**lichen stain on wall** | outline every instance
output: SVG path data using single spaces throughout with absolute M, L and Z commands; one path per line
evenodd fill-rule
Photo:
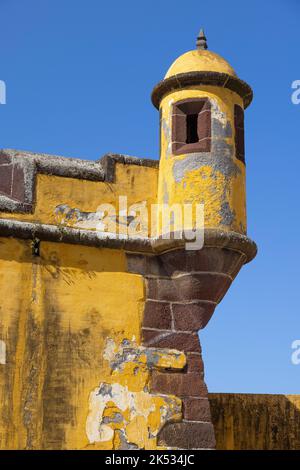
M 118 348 L 113 339 L 107 339 L 104 355 L 105 360 L 109 362 L 110 368 L 110 374 L 101 384 L 90 393 L 90 406 L 86 424 L 86 431 L 90 444 L 89 448 L 106 449 L 157 449 L 157 435 L 166 422 L 181 420 L 181 400 L 175 396 L 151 394 L 149 390 L 150 373 L 153 368 L 181 370 L 185 365 L 186 361 L 184 353 L 175 350 L 147 348 L 140 346 L 134 341 L 124 339 Z

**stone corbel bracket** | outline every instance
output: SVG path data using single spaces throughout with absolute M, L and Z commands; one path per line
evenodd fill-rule
M 204 368 L 198 335 L 198 331 L 206 326 L 243 264 L 250 261 L 256 255 L 256 245 L 246 237 L 232 232 L 223 232 L 219 230 L 206 230 L 204 236 L 204 246 L 201 250 L 189 251 L 179 246 L 175 249 L 167 249 L 152 256 L 127 252 L 128 271 L 144 276 L 146 288 L 146 298 L 142 329 L 143 343 L 146 347 L 178 349 L 186 354 L 187 360 L 186 368 L 180 372 L 166 372 L 154 371 L 152 375 L 151 389 L 152 393 L 168 394 L 173 393 L 181 399 L 183 404 L 183 421 L 166 424 L 159 435 L 159 444 L 167 447 L 189 449 L 213 449 L 215 445 L 214 431 L 211 419 L 207 388 L 204 379 Z

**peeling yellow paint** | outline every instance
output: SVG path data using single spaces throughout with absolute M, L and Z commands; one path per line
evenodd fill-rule
M 104 353 L 104 357 L 110 364 L 111 373 L 106 377 L 106 382 L 101 382 L 99 386 L 90 393 L 90 405 L 86 425 L 86 433 L 91 446 L 96 445 L 98 449 L 128 449 L 132 448 L 147 449 L 155 449 L 157 445 L 157 435 L 166 422 L 181 420 L 181 399 L 171 395 L 166 396 L 151 394 L 148 389 L 150 373 L 153 368 L 160 368 L 182 369 L 186 362 L 185 355 L 181 352 L 174 350 L 145 348 L 127 340 L 123 340 L 119 348 L 112 339 L 108 339 Z

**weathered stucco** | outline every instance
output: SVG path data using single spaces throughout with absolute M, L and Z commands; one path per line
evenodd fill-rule
M 110 337 L 119 345 L 124 338 L 140 340 L 140 326 L 144 300 L 144 286 L 142 277 L 126 273 L 126 262 L 124 252 L 52 243 L 41 243 L 39 256 L 33 256 L 31 242 L 0 238 L 0 286 L 1 294 L 0 339 L 6 343 L 6 365 L 0 365 L 0 401 L 1 407 L 0 434 L 0 448 L 82 448 L 89 443 L 85 430 L 86 420 L 88 415 L 90 394 L 110 372 L 109 366 L 103 357 L 106 338 Z
M 181 421 L 181 399 L 171 395 L 150 394 L 150 372 L 154 369 L 180 370 L 184 367 L 186 362 L 184 354 L 178 351 L 172 350 L 147 348 L 139 346 L 135 343 L 125 339 L 118 348 L 112 339 L 107 339 L 104 357 L 110 364 L 110 374 L 106 377 L 102 377 L 102 382 L 90 393 L 90 406 L 86 424 L 86 431 L 90 444 L 98 449 L 152 449 L 157 448 L 157 435 L 167 421 Z
M 161 101 L 161 149 L 158 192 L 158 200 L 161 204 L 167 200 L 170 205 L 175 204 L 190 203 L 194 205 L 198 203 L 204 204 L 204 220 L 205 228 L 219 228 L 223 230 L 230 230 L 245 234 L 246 228 L 245 179 L 245 165 L 235 157 L 234 128 L 234 105 L 244 106 L 242 100 L 236 93 L 229 90 L 210 86 L 195 87 L 169 93 Z M 172 104 L 185 98 L 209 98 L 212 106 L 212 130 L 211 151 L 178 155 L 172 154 L 172 143 L 171 134 Z
M 32 242 L 0 238 L 0 288 L 2 296 L 0 322 L 1 353 L 0 376 L 0 449 L 74 449 L 95 448 L 99 449 L 128 448 L 156 448 L 158 432 L 168 420 L 179 420 L 181 416 L 181 402 L 177 397 L 150 393 L 149 388 L 150 373 L 152 369 L 182 369 L 185 365 L 185 357 L 182 352 L 164 349 L 153 349 L 140 346 L 141 326 L 145 295 L 143 276 L 126 272 L 125 252 L 51 243 L 40 243 L 39 257 L 32 254 Z
M 151 204 L 155 204 L 157 200 L 157 189 L 158 169 L 155 165 L 151 166 L 134 164 L 119 163 L 115 163 L 114 176 L 112 181 L 93 181 L 84 174 L 80 178 L 80 172 L 76 178 L 66 174 L 65 165 L 63 174 L 58 176 L 49 170 L 49 174 L 37 173 L 34 180 L 35 186 L 31 177 L 25 178 L 25 187 L 28 194 L 33 192 L 35 203 L 30 213 L 23 213 L 18 210 L 10 213 L 0 211 L 0 218 L 16 219 L 22 221 L 32 221 L 46 224 L 75 226 L 78 221 L 75 213 L 82 214 L 79 226 L 82 228 L 95 230 L 97 222 L 97 211 L 100 205 L 107 204 L 113 205 L 118 213 L 119 209 L 119 196 L 126 196 L 128 207 L 136 204 L 136 208 L 146 203 L 146 211 L 151 222 Z M 27 164 L 27 155 L 20 152 L 13 158 L 18 162 L 22 162 L 25 169 L 31 168 L 31 163 Z M 63 212 L 60 208 L 67 208 L 73 211 L 73 217 L 62 218 Z M 7 199 L 0 194 L 0 209 Z M 88 214 L 94 214 L 93 224 L 91 222 L 91 215 L 88 219 Z M 64 165 L 67 158 L 61 159 Z M 47 159 L 47 155 L 42 157 Z
M 212 419 L 214 425 L 216 438 L 216 448 L 220 450 L 300 450 L 300 395 L 242 394 L 230 394 L 215 393 L 209 394 L 209 398 L 211 407 Z

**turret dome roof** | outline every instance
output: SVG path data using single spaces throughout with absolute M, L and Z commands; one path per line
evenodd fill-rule
M 167 72 L 164 78 L 168 78 L 178 74 L 184 73 L 195 72 L 214 72 L 225 73 L 235 77 L 236 73 L 229 63 L 218 54 L 208 50 L 197 49 L 189 51 L 178 57 L 173 63 Z

